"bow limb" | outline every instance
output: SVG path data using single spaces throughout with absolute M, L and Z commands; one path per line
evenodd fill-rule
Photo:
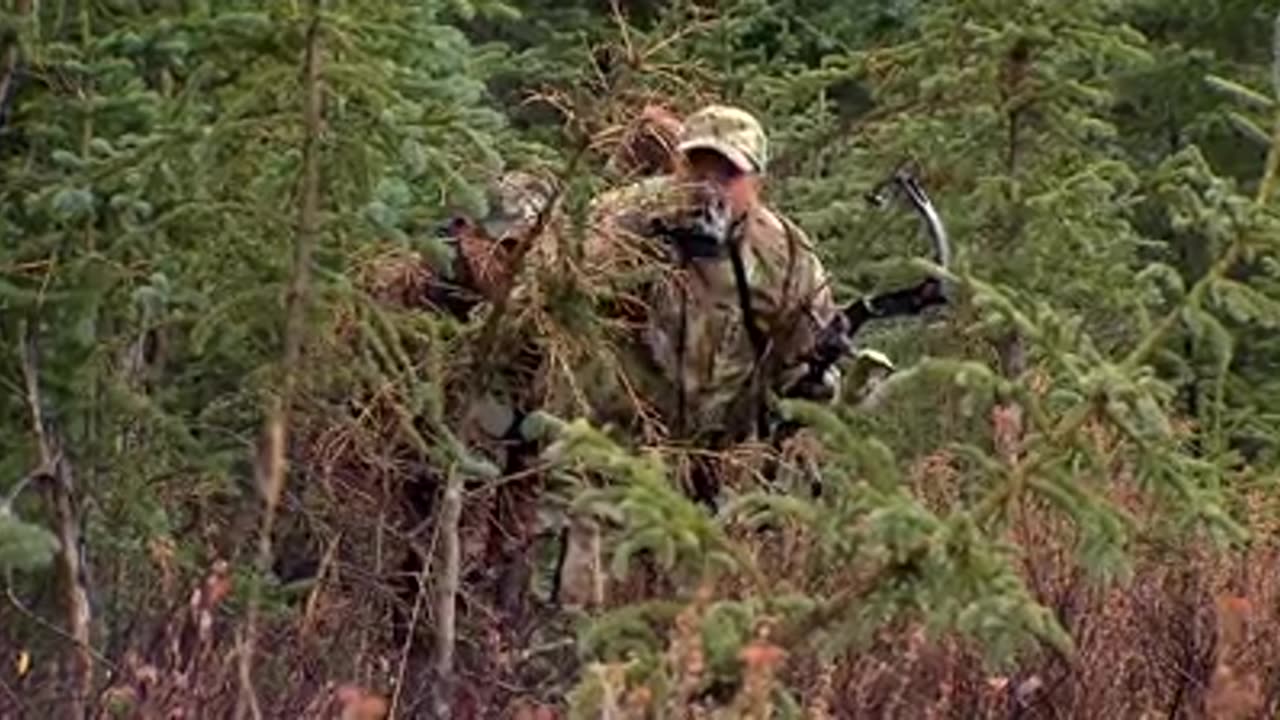
M 945 278 L 940 279 L 932 277 L 914 286 L 858 300 L 846 307 L 844 313 L 849 335 L 855 334 L 863 323 L 875 319 L 918 314 L 931 305 L 947 303 L 952 290 Z M 906 169 L 905 164 L 900 166 L 885 180 L 880 183 L 866 196 L 875 205 L 883 207 L 888 201 L 888 192 L 892 189 L 900 190 L 920 217 L 930 238 L 935 262 L 945 271 L 950 269 L 951 249 L 945 225 L 929 197 L 915 176 Z
M 917 179 L 908 175 L 904 180 L 902 186 L 909 200 L 922 217 L 932 240 L 935 260 L 943 270 L 949 270 L 951 266 L 951 249 L 947 231 L 942 219 L 928 196 L 920 185 Z M 950 297 L 950 285 L 945 278 L 941 282 L 941 290 L 944 297 Z
M 892 187 L 901 190 L 914 209 L 921 217 L 930 238 L 935 262 L 945 270 L 950 269 L 951 257 L 951 248 L 946 227 L 931 200 L 914 174 L 908 171 L 905 163 L 897 168 L 890 176 L 876 186 L 867 195 L 868 201 L 877 206 L 882 207 L 888 202 L 887 193 Z

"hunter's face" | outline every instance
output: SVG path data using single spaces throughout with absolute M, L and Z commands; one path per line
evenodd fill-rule
M 685 155 L 689 171 L 695 181 L 708 182 L 723 186 L 728 185 L 735 177 L 743 174 L 741 170 L 723 155 L 713 150 L 700 148 L 691 150 Z
M 758 175 L 744 171 L 723 155 L 712 150 L 696 149 L 686 153 L 686 166 L 693 181 L 709 183 L 719 188 L 728 201 L 730 206 L 736 213 L 748 210 L 755 204 L 758 196 Z

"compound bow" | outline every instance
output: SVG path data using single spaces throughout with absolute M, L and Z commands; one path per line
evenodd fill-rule
M 788 394 L 802 397 L 813 388 L 822 386 L 823 377 L 853 346 L 857 334 L 868 321 L 907 315 L 918 315 L 928 308 L 949 302 L 952 291 L 945 279 L 930 277 L 914 286 L 855 300 L 843 308 L 819 334 L 814 350 L 806 359 L 808 369 L 804 377 L 793 386 L 797 391 Z M 933 204 L 915 176 L 904 163 L 866 194 L 866 199 L 878 207 L 883 207 L 888 203 L 890 191 L 899 190 L 920 215 L 931 240 L 935 262 L 945 271 L 950 268 L 951 252 L 947 231 Z

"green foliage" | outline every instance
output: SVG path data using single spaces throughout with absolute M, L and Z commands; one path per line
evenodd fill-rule
M 45 568 L 51 563 L 58 546 L 57 538 L 45 528 L 26 522 L 16 517 L 6 508 L 0 514 L 0 569 L 6 576 L 14 570 L 36 570 Z
M 905 158 L 914 160 L 953 237 L 960 301 L 928 322 L 884 323 L 864 337 L 899 364 L 877 413 L 786 404 L 820 439 L 821 497 L 751 485 L 731 489 L 719 515 L 709 514 L 680 491 L 678 453 L 616 442 L 582 419 L 532 415 L 526 433 L 556 439 L 544 456 L 573 487 L 572 509 L 601 519 L 614 578 L 653 567 L 675 592 L 591 614 L 576 630 L 573 707 L 585 717 L 616 687 L 650 687 L 657 706 L 679 696 L 684 668 L 669 656 L 674 642 L 697 641 L 707 660 L 697 691 L 742 682 L 742 652 L 765 622 L 787 652 L 837 658 L 905 622 L 971 640 L 995 666 L 1017 665 L 1042 647 L 1070 656 L 1074 638 L 1024 581 L 1017 511 L 1030 508 L 1092 578 L 1122 581 L 1145 541 L 1211 537 L 1231 545 L 1255 540 L 1243 512 L 1280 463 L 1280 381 L 1274 376 L 1280 311 L 1279 217 L 1263 190 L 1277 178 L 1262 156 L 1275 147 L 1274 2 L 1196 0 L 1047 2 L 883 0 L 851 6 L 807 0 L 619 3 L 551 2 L 345 0 L 325 3 L 321 232 L 314 259 L 315 303 L 298 407 L 285 526 L 343 539 L 338 568 L 390 574 L 387 545 L 418 550 L 421 537 L 389 520 L 401 500 L 432 502 L 435 476 L 454 470 L 469 477 L 467 514 L 504 482 L 499 455 L 474 445 L 456 416 L 460 397 L 524 383 L 501 372 L 513 352 L 493 340 L 549 332 L 542 315 L 519 311 L 459 321 L 375 301 L 363 279 L 377 258 L 414 251 L 440 269 L 453 252 L 428 230 L 454 210 L 484 211 L 483 181 L 500 168 L 565 167 L 581 132 L 605 135 L 644 103 L 661 100 L 684 112 L 712 99 L 740 103 L 762 118 L 770 135 L 769 197 L 812 236 L 843 298 L 918 276 L 926 246 L 916 217 L 863 204 L 861 194 Z M 232 558 L 237 587 L 254 579 L 243 559 L 252 539 L 241 521 L 256 510 L 252 452 L 264 397 L 277 386 L 290 248 L 296 231 L 303 123 L 302 53 L 308 27 L 302 3 L 34 3 L 31 17 L 0 14 L 0 52 L 16 42 L 27 72 L 0 130 L 0 342 L 17 348 L 29 327 L 40 357 L 43 407 L 77 471 L 92 567 L 110 600 L 100 619 L 103 647 L 126 648 L 139 619 L 169 612 L 171 572 L 195 584 L 215 555 Z M 15 355 L 0 366 L 1 469 L 21 478 L 36 455 L 23 371 Z M 0 514 L 0 568 L 41 571 L 59 549 L 45 513 Z M 537 298 L 560 332 L 589 349 L 598 335 L 585 291 L 557 267 Z M 269 617 L 284 623 L 323 581 L 270 579 Z M 568 179 L 572 215 L 606 181 L 601 154 L 589 152 Z M 1015 454 L 1001 452 L 993 407 L 1021 408 Z M 805 549 L 802 561 L 779 571 L 778 537 Z M 385 515 L 340 527 L 366 495 Z M 49 578 L 20 572 L 14 591 L 35 596 Z M 1020 369 L 999 366 L 1014 337 L 1027 355 Z M 941 457 L 949 475 L 920 479 L 914 468 Z M 690 607 L 698 611 L 690 639 L 674 630 Z M 293 677 L 288 658 L 273 658 L 269 677 Z M 798 711 L 778 687 L 779 716 Z M 237 593 L 223 610 L 234 619 L 243 609 Z
M 656 456 L 634 459 L 626 456 L 602 434 L 579 421 L 562 429 L 562 436 L 549 452 L 563 462 L 578 462 L 590 470 L 606 474 L 607 481 L 603 488 L 585 490 L 577 496 L 575 510 L 590 512 L 628 529 L 617 545 L 611 567 L 615 575 L 624 576 L 635 555 L 651 552 L 665 571 L 684 570 L 677 575 L 692 581 L 710 576 L 719 570 L 735 568 L 739 563 L 721 526 L 701 508 L 689 501 L 669 479 L 664 467 Z
M 126 569 L 133 581 L 113 592 L 113 605 L 129 612 L 101 617 L 105 641 L 117 647 L 141 614 L 164 611 L 175 599 L 160 595 L 155 549 L 173 542 L 183 583 L 197 580 L 215 554 L 238 555 L 243 537 L 232 520 L 256 508 L 251 462 L 262 396 L 276 384 L 289 251 L 295 230 L 302 123 L 301 57 L 307 18 L 299 3 L 166 4 L 38 3 L 23 36 L 23 62 L 33 71 L 18 94 L 0 143 L 0 339 L 17 347 L 21 321 L 28 320 L 42 359 L 40 385 L 48 415 L 61 431 L 89 501 L 84 518 L 97 577 L 114 578 Z M 315 256 L 320 302 L 311 321 L 323 329 L 337 311 L 361 301 L 349 281 L 372 253 L 423 244 L 451 206 L 478 206 L 479 182 L 501 165 L 505 122 L 502 112 L 486 104 L 485 76 L 492 63 L 451 23 L 456 14 L 501 12 L 496 3 L 334 3 L 319 29 L 332 53 L 324 64 L 325 100 L 323 235 Z M 0 399 L 0 422 L 14 452 L 33 438 L 25 393 L 7 391 Z M 32 561 L 48 559 L 39 528 L 5 522 Z M 24 385 L 15 361 L 1 369 L 7 390 Z M 348 368 L 339 402 L 350 394 L 360 370 Z M 323 368 L 303 383 L 324 391 Z M 397 318 L 396 335 L 412 328 Z M 375 342 L 366 326 L 362 345 Z M 317 394 L 313 407 L 331 402 Z

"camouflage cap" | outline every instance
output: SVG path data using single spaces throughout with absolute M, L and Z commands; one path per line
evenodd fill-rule
M 487 187 L 488 212 L 481 223 L 489 236 L 497 241 L 531 229 L 539 214 L 554 195 L 554 185 L 547 180 L 527 172 L 511 171 L 500 176 Z
M 762 126 L 754 116 L 740 108 L 722 105 L 710 105 L 699 110 L 686 119 L 683 133 L 678 148 L 682 152 L 702 148 L 719 152 L 745 172 L 764 173 L 767 161 L 767 139 Z

